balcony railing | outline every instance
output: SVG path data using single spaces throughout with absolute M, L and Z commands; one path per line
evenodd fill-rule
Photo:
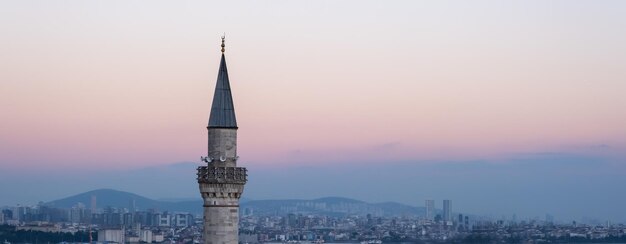
M 197 168 L 197 179 L 199 183 L 224 183 L 245 184 L 247 181 L 247 169 L 243 167 L 219 167 L 201 166 Z

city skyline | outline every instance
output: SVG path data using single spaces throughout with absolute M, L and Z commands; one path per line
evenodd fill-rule
M 208 114 L 219 49 L 214 48 L 221 34 L 226 31 L 232 80 L 241 136 L 238 145 L 247 168 L 256 172 L 246 193 L 256 199 L 343 196 L 382 203 L 386 199 L 417 205 L 428 199 L 452 199 L 462 212 L 531 215 L 553 214 L 558 218 L 580 218 L 586 215 L 623 221 L 626 197 L 614 195 L 626 184 L 626 96 L 626 69 L 625 2 L 616 1 L 532 1 L 512 3 L 472 2 L 400 2 L 391 5 L 373 1 L 317 2 L 232 2 L 183 4 L 160 1 L 130 3 L 69 1 L 64 4 L 42 1 L 0 2 L 0 37 L 3 41 L 0 60 L 0 194 L 0 205 L 37 201 L 36 197 L 51 198 L 101 187 L 144 192 L 151 197 L 195 197 L 198 193 L 186 190 L 193 182 L 176 180 L 189 165 L 176 162 L 198 162 L 205 149 L 204 123 Z M 145 180 L 159 181 L 158 175 L 168 180 L 161 193 L 145 185 Z M 532 205 L 539 199 L 543 206 Z M 385 179 L 373 184 L 371 179 Z

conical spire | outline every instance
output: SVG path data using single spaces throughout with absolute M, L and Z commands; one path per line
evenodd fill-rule
M 217 81 L 216 85 L 209 119 L 208 128 L 237 128 L 236 120 L 233 102 L 225 59 L 224 52 L 224 37 L 222 37 L 222 53 Z

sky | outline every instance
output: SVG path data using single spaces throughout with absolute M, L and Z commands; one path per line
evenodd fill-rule
M 421 207 L 424 199 L 453 199 L 455 210 L 484 214 L 553 215 L 564 218 L 591 217 L 626 220 L 624 188 L 626 175 L 626 34 L 626 1 L 367 1 L 0 1 L 0 194 L 0 205 L 45 201 L 98 188 L 117 188 L 156 198 L 197 196 L 193 168 L 188 166 L 189 182 L 168 181 L 158 191 L 151 187 L 159 179 L 141 174 L 158 168 L 165 179 L 186 174 L 164 170 L 195 162 L 206 153 L 206 125 L 219 62 L 220 36 L 226 33 L 226 55 L 239 128 L 238 150 L 241 165 L 251 169 L 246 192 L 250 198 L 311 198 L 332 195 L 348 196 L 368 201 L 397 201 Z

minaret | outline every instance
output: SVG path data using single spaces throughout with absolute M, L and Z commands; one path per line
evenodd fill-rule
M 203 234 L 204 244 L 238 244 L 239 201 L 247 179 L 247 170 L 243 167 L 237 167 L 237 126 L 224 53 L 225 49 L 225 37 L 222 37 L 222 53 L 208 125 L 208 156 L 200 158 L 208 165 L 198 167 L 197 178 L 201 195 L 204 201 L 204 229 Z

